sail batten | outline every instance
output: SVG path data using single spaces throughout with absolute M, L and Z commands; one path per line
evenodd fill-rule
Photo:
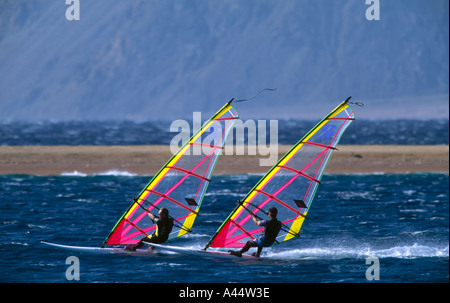
M 283 156 L 259 181 L 224 221 L 215 234 L 205 247 L 243 247 L 247 241 L 255 239 L 263 230 L 251 220 L 252 214 L 265 219 L 269 208 L 275 206 L 278 210 L 277 218 L 282 222 L 283 226 L 276 240 L 280 243 L 298 237 L 301 228 L 309 210 L 329 160 L 346 128 L 354 121 L 354 114 L 348 103 L 348 99 L 339 105 L 316 125 Z
M 148 183 L 118 221 L 104 242 L 102 246 L 109 245 L 134 244 L 138 242 L 144 237 L 152 233 L 156 228 L 148 215 L 149 211 L 156 215 L 155 211 L 163 207 L 169 209 L 169 215 L 174 221 L 174 227 L 168 239 L 181 236 L 191 231 L 192 227 L 197 216 L 207 188 L 210 182 L 217 161 L 223 149 L 227 136 L 235 122 L 239 117 L 237 112 L 229 101 L 201 127 L 169 160 Z M 194 150 L 194 146 L 201 146 L 200 151 Z M 204 143 L 205 138 L 209 144 Z

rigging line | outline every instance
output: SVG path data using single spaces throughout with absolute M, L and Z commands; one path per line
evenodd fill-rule
M 306 178 L 319 184 L 321 184 L 320 180 L 319 180 L 304 173 L 303 172 L 288 166 L 282 165 L 277 165 L 277 167 L 283 168 L 289 170 Z M 305 169 L 312 165 L 318 158 L 324 154 L 324 152 L 321 152 L 311 163 L 310 162 L 306 168 L 305 166 Z
M 231 222 L 248 236 L 252 239 L 254 239 L 256 238 L 252 235 L 246 230 L 236 222 L 232 219 L 230 219 L 230 223 Z
M 195 142 L 191 144 L 193 145 L 200 146 L 204 147 L 202 146 L 206 146 L 210 148 L 217 148 L 224 149 L 224 147 L 223 146 L 219 146 L 210 144 L 199 143 Z
M 165 166 L 168 168 L 174 168 L 172 169 L 177 170 L 193 176 L 208 182 L 212 181 L 211 180 L 192 171 L 187 170 L 179 167 L 173 166 Z M 208 156 L 209 158 L 209 155 Z
M 251 215 L 256 217 L 261 220 L 265 220 L 259 216 L 252 211 L 248 209 L 244 204 L 243 206 L 244 201 L 240 201 L 240 199 L 238 202 L 240 206 L 241 206 L 251 214 Z M 249 202 L 248 204 L 252 205 L 253 206 L 254 206 L 259 209 L 266 214 L 268 214 L 265 211 L 254 205 Z
M 255 237 L 254 237 L 249 233 L 241 226 L 238 224 L 232 219 L 229 220 L 234 223 L 237 227 L 244 231 L 251 239 L 255 239 Z M 257 217 L 257 218 L 262 220 L 264 219 L 254 213 L 246 207 L 245 208 L 244 203 L 239 203 L 239 205 L 240 205 L 253 216 Z M 278 244 L 280 244 L 281 243 L 276 240 L 274 241 Z M 243 201 L 238 201 L 241 202 Z M 259 208 L 258 206 L 257 208 Z M 281 224 L 283 224 L 282 222 Z
M 273 195 L 268 194 L 268 193 L 258 189 L 257 188 L 256 192 L 260 193 L 265 196 L 275 201 L 281 205 L 285 207 L 296 214 L 304 216 L 300 211 L 295 209 L 288 204 L 281 200 L 274 195 L 278 194 L 276 193 Z M 256 205 L 252 204 L 250 205 L 255 205 L 253 206 L 257 207 Z M 260 209 L 259 206 L 258 209 Z
M 251 214 L 251 215 L 256 217 L 262 220 L 263 220 L 263 219 L 255 214 L 242 204 L 240 203 L 241 206 Z M 233 220 L 231 219 L 229 220 L 235 224 L 235 225 L 241 229 L 244 229 Z M 252 237 L 248 232 L 245 233 L 251 237 L 249 238 L 253 238 L 254 239 L 253 235 Z M 276 244 L 280 244 L 275 238 L 274 242 L 276 242 Z
M 291 232 L 289 227 L 284 224 L 284 223 L 280 221 L 280 223 L 283 225 L 281 226 L 285 228 L 288 230 L 282 229 L 282 230 L 296 237 L 300 237 L 300 235 L 296 233 Z M 242 204 L 240 202 L 239 204 L 251 214 L 260 219 L 263 220 L 262 218 L 255 214 L 251 211 L 245 206 L 244 207 L 243 203 L 241 200 Z M 262 209 L 255 205 L 249 202 L 247 203 L 249 204 L 260 210 L 266 214 L 267 216 L 268 214 L 268 213 Z M 277 242 L 278 244 L 280 243 L 278 242 Z
M 351 97 L 350 95 L 345 101 L 345 102 L 350 104 L 354 104 L 360 107 L 364 107 L 364 103 L 360 102 L 349 102 L 349 101 Z
M 173 217 L 169 215 L 169 218 L 173 220 L 175 224 L 173 225 L 176 227 L 180 229 L 184 230 L 188 232 L 192 232 L 192 230 L 190 229 L 185 228 L 178 220 L 179 219 L 173 218 Z M 150 214 L 150 213 L 157 218 L 159 218 L 159 216 L 157 216 L 151 213 L 151 211 L 150 211 L 137 201 L 140 199 L 136 198 L 133 198 L 134 202 L 138 204 L 143 210 Z M 159 210 L 160 210 L 160 208 L 145 200 L 140 200 L 149 204 L 155 208 Z M 156 223 L 151 219 L 154 224 Z M 176 224 L 181 224 L 181 226 L 180 226 Z M 130 222 L 129 220 L 126 221 Z
M 178 221 L 179 220 L 169 215 L 169 218 L 173 220 L 174 222 L 174 226 L 178 228 L 187 232 L 192 232 L 192 230 L 190 229 L 185 228 L 183 224 Z M 139 203 L 136 201 L 135 201 L 138 205 L 144 209 L 147 213 L 152 213 L 144 207 Z M 142 201 L 149 204 L 159 210 L 160 208 L 147 201 Z M 159 218 L 159 216 L 157 216 L 153 215 L 157 218 Z M 155 225 L 155 223 L 152 218 L 152 221 Z M 178 224 L 175 224 L 176 223 Z
M 347 103 L 354 104 L 360 107 L 364 107 L 364 103 L 360 102 L 349 102 Z
M 180 202 L 166 195 L 161 193 L 154 190 L 149 190 L 149 192 L 154 194 L 160 197 L 158 200 L 153 203 L 146 201 L 148 200 L 141 199 L 141 201 L 145 201 L 151 205 L 152 206 L 156 207 L 156 204 L 158 204 L 164 199 L 165 199 L 186 210 L 191 213 L 196 213 L 194 214 L 198 215 L 198 211 L 194 210 L 193 209 L 186 206 Z
M 174 185 L 168 190 L 167 190 L 165 194 L 160 193 L 147 188 L 145 191 L 152 192 L 152 190 L 155 194 L 160 195 L 160 199 L 159 199 L 154 203 L 159 203 L 161 198 L 162 199 L 166 197 L 167 197 L 169 201 L 170 199 L 167 195 L 169 194 L 179 186 L 190 174 L 187 173 L 183 178 Z M 191 172 L 195 171 L 197 168 L 201 166 L 208 157 L 212 155 L 215 149 L 212 151 L 206 156 L 193 168 L 189 171 Z M 196 213 L 198 216 L 198 212 L 195 211 L 191 209 L 186 208 L 184 205 L 178 205 L 185 208 L 189 211 Z M 180 203 L 177 201 L 171 201 L 177 204 Z
M 303 144 L 316 146 L 324 148 L 333 150 L 337 150 L 337 148 L 332 146 L 319 143 L 310 141 L 306 141 L 304 142 L 303 143 Z
M 231 117 L 234 119 L 229 121 L 224 122 L 225 126 L 223 129 L 218 145 L 215 145 L 211 148 L 213 148 L 212 152 L 208 155 L 208 158 L 211 154 L 211 157 L 203 175 L 204 179 L 205 177 L 208 173 L 210 173 L 209 177 L 211 178 L 212 175 L 214 170 L 215 165 L 213 164 L 212 170 L 210 172 L 210 166 L 214 158 L 215 158 L 214 164 L 216 160 L 217 162 L 217 157 L 220 156 L 216 154 L 216 151 L 221 149 L 224 150 L 224 143 L 225 145 L 224 138 L 225 134 L 229 124 L 233 124 L 235 122 L 232 120 L 238 119 L 238 117 Z M 200 182 L 199 186 L 195 195 L 195 199 L 197 199 L 197 197 L 204 183 Z M 203 195 L 206 190 L 206 187 L 203 192 Z M 203 143 L 199 143 L 202 144 L 203 146 Z M 216 121 L 218 120 L 217 118 Z
M 299 234 L 296 234 L 290 231 L 290 228 L 282 222 L 280 221 L 283 227 L 287 229 L 288 230 L 282 230 L 284 231 L 288 233 L 289 233 L 294 236 L 299 237 Z M 268 212 L 265 211 L 256 205 L 250 202 L 247 203 L 249 204 L 256 208 L 260 210 L 267 215 L 268 215 Z M 301 213 L 296 213 L 305 218 L 307 217 L 305 215 Z M 244 206 L 243 206 L 244 208 L 246 207 Z
M 275 88 L 265 88 L 260 91 L 254 96 L 250 98 L 235 100 L 233 101 L 236 102 L 241 102 L 248 101 L 254 99 L 262 93 L 262 92 L 267 91 L 274 91 L 277 89 Z
M 218 156 L 219 155 L 211 155 L 211 156 L 204 173 L 203 176 L 205 179 L 209 171 L 210 173 L 209 177 L 211 178 L 213 173 L 214 167 L 215 166 L 213 166 L 211 171 L 210 172 L 211 164 L 216 156 L 216 161 Z M 197 191 L 194 197 L 194 199 L 197 199 L 199 193 L 202 187 L 204 186 L 202 181 L 200 181 Z M 218 148 L 216 146 L 214 149 L 214 154 Z M 204 188 L 203 192 L 203 196 L 206 190 L 206 188 Z M 208 182 L 206 186 L 208 186 L 209 182 Z M 203 197 L 200 198 L 203 199 Z
M 294 233 L 290 232 L 290 228 L 282 222 L 280 221 L 283 227 L 287 228 L 289 230 L 282 230 L 293 235 L 297 237 L 299 237 L 299 235 Z M 267 215 L 268 215 L 268 212 L 267 212 L 256 205 L 250 202 L 247 203 L 250 205 L 251 205 L 256 208 L 260 210 Z M 298 214 L 304 218 L 306 218 L 306 216 L 305 215 L 301 213 L 296 213 Z M 246 207 L 242 205 L 245 209 Z
M 131 221 L 126 218 L 124 218 L 124 221 L 128 222 L 131 225 L 136 228 L 136 229 L 147 237 L 149 237 L 149 235 L 143 230 L 136 225 Z

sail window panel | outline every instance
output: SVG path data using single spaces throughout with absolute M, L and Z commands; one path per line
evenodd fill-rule
M 323 157 L 329 150 L 320 146 L 311 145 L 303 144 L 297 153 L 290 158 L 284 166 L 290 167 L 296 170 L 306 174 L 312 177 L 314 177 L 316 171 L 318 166 L 322 163 Z
M 244 246 L 247 241 L 251 240 L 256 239 L 263 230 L 261 227 L 256 226 L 251 218 L 247 213 L 246 219 L 250 219 L 252 223 L 248 222 L 241 224 L 238 223 L 233 220 L 230 220 L 230 223 L 226 232 L 226 236 L 227 240 L 226 242 L 226 246 L 231 247 L 240 247 Z
M 249 224 L 242 224 L 244 225 L 238 224 L 240 225 L 232 224 L 230 225 L 229 236 L 228 236 L 230 245 L 232 242 L 241 243 L 236 246 L 244 246 L 246 242 L 255 238 L 255 236 L 250 237 L 250 236 L 255 228 L 255 224 L 251 218 L 249 219 L 252 220 L 253 226 Z
M 141 233 L 144 231 L 148 234 L 152 234 L 155 227 L 153 223 L 148 215 L 145 215 L 142 219 L 138 221 L 136 219 L 135 221 L 131 220 L 133 228 L 128 232 L 129 236 L 130 234 L 134 234 L 137 236 L 134 236 L 140 240 L 145 234 Z
M 186 155 L 182 158 L 176 163 L 172 166 L 177 167 L 188 171 L 192 171 L 202 176 L 207 169 L 211 161 L 211 156 L 206 155 L 202 154 L 199 155 L 195 154 L 188 154 L 190 155 Z
M 128 234 L 132 234 L 141 235 L 141 233 L 137 227 L 137 224 L 133 223 L 133 220 L 129 220 L 125 220 L 125 224 L 128 225 L 129 229 L 127 233 Z M 131 223 L 129 222 L 131 221 Z
M 307 188 L 311 182 L 317 182 L 313 174 L 312 176 L 302 172 L 289 166 L 279 166 L 278 172 L 268 183 L 263 190 L 273 195 L 278 195 L 283 193 L 288 195 L 292 193 L 292 191 L 299 192 L 304 192 Z
M 336 146 L 338 140 L 342 134 L 345 127 L 349 122 L 348 120 L 328 120 L 323 127 L 318 130 L 308 141 L 330 146 Z
M 189 205 L 185 198 L 193 199 L 198 202 L 202 197 L 201 189 L 203 184 L 208 182 L 191 175 L 187 175 L 183 181 L 183 186 L 180 186 L 169 192 L 167 195 L 170 198 L 177 201 L 185 207 L 187 208 L 191 208 L 194 206 Z M 194 208 L 195 210 L 195 205 Z
M 299 208 L 295 202 L 295 199 L 300 200 L 304 200 L 306 194 L 310 189 L 312 185 L 318 183 L 315 181 L 307 178 L 302 175 L 298 174 L 293 175 L 289 174 L 284 176 L 290 178 L 282 178 L 283 181 L 279 183 L 279 186 L 274 188 L 272 195 L 284 203 L 282 206 L 290 210 L 295 209 L 296 212 L 298 212 Z M 292 217 L 292 212 L 288 214 Z
M 270 207 L 276 207 L 278 211 L 278 215 L 277 216 L 280 221 L 285 220 L 293 216 L 297 215 L 298 209 L 295 204 L 293 200 L 286 199 L 286 195 L 282 195 L 281 193 L 276 193 L 270 196 L 266 191 L 262 191 L 258 193 L 258 194 L 252 202 L 252 204 L 259 207 L 259 208 L 264 210 L 264 212 L 257 209 L 258 215 L 264 219 L 268 219 L 267 213 Z M 248 208 L 253 210 L 256 207 L 250 206 Z

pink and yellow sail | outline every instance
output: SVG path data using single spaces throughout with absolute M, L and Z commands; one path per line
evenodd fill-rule
M 147 214 L 150 212 L 157 216 L 159 208 L 165 207 L 169 210 L 169 214 L 174 220 L 174 227 L 168 239 L 179 237 L 190 232 L 197 216 L 206 191 L 211 179 L 215 166 L 226 140 L 227 136 L 238 116 L 237 112 L 231 104 L 232 100 L 227 103 L 202 126 L 172 157 L 149 182 L 118 221 L 102 245 L 134 244 L 144 237 L 152 234 L 156 227 Z
M 279 243 L 298 237 L 300 230 L 310 208 L 315 194 L 329 160 L 344 132 L 355 118 L 353 111 L 348 104 L 349 98 L 338 106 L 314 127 L 299 141 L 267 172 L 231 213 L 205 247 L 243 247 L 247 241 L 254 239 L 263 232 L 263 228 L 255 225 L 252 219 L 252 213 L 261 219 L 267 219 L 268 209 L 273 206 L 278 209 L 277 218 L 283 223 L 282 228 L 276 240 Z

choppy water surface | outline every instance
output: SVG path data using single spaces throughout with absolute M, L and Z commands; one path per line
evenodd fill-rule
M 0 145 L 143 145 L 170 144 L 171 140 L 179 132 L 170 132 L 171 121 L 151 121 L 138 123 L 131 121 L 83 121 L 53 122 L 46 121 L 42 122 L 0 122 Z M 341 139 L 340 144 L 354 144 L 369 145 L 378 144 L 411 145 L 449 145 L 449 119 L 435 120 L 357 120 L 346 130 L 346 134 Z M 278 144 L 294 144 L 319 121 L 289 120 L 278 120 L 278 125 L 276 130 Z M 248 136 L 253 136 L 256 143 L 258 139 L 256 134 L 249 134 L 246 130 L 244 142 L 248 142 Z M 267 129 L 266 134 L 270 137 L 270 122 L 265 120 Z M 266 142 L 274 142 L 266 137 Z M 194 124 L 190 122 L 191 129 Z M 190 129 L 191 135 L 194 130 Z
M 66 258 L 74 254 L 80 260 L 80 282 L 179 282 L 188 283 L 221 282 L 299 282 L 366 282 L 367 257 L 376 256 L 380 263 L 380 282 L 449 282 L 449 174 L 423 174 L 325 175 L 301 232 L 301 238 L 263 250 L 266 260 L 258 262 L 201 260 L 194 257 L 163 253 L 148 257 L 75 253 L 57 249 L 41 244 L 41 240 L 64 244 L 86 246 L 99 246 L 131 202 L 131 197 L 135 196 L 149 180 L 151 176 L 134 176 L 123 172 L 89 176 L 72 175 L 56 176 L 0 175 L 0 256 L 1 282 L 66 282 Z M 169 244 L 195 248 L 202 248 L 236 204 L 261 177 L 254 175 L 214 176 L 192 233 Z

